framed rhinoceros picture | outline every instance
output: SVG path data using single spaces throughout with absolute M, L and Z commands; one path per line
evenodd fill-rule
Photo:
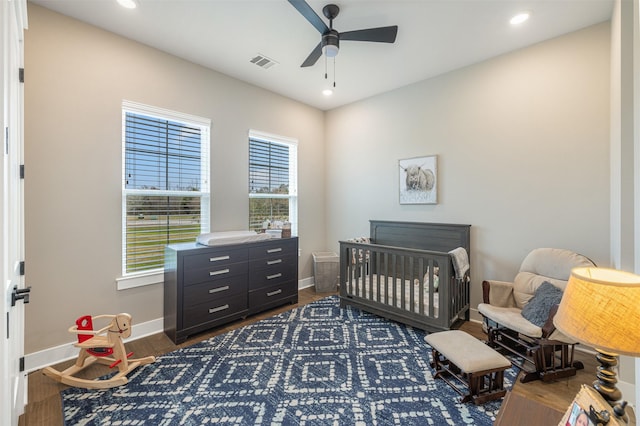
M 431 156 L 417 157 L 399 160 L 399 198 L 400 204 L 437 204 L 437 156 L 433 155 Z

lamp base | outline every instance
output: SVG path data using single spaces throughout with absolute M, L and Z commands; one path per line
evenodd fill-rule
M 597 380 L 593 382 L 593 386 L 608 403 L 613 407 L 622 397 L 622 392 L 616 387 L 617 379 L 617 374 L 618 356 L 615 354 L 606 352 L 596 349 L 597 352 L 596 359 L 600 364 L 597 368 L 597 372 L 596 374 Z

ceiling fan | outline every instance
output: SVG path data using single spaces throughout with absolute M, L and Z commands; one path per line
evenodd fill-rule
M 298 10 L 322 35 L 320 43 L 316 46 L 302 64 L 301 67 L 308 67 L 314 65 L 323 53 L 328 57 L 334 57 L 338 54 L 340 41 L 364 41 L 375 42 L 394 43 L 396 38 L 398 27 L 396 26 L 381 27 L 350 31 L 340 33 L 333 28 L 333 21 L 338 15 L 340 10 L 338 6 L 334 4 L 329 4 L 323 7 L 323 15 L 329 20 L 329 28 L 325 23 L 304 0 L 288 0 L 290 4 Z

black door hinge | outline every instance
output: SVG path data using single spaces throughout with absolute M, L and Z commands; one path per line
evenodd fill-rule
M 19 275 L 23 276 L 24 274 L 25 276 L 25 263 L 24 261 L 20 261 L 19 266 Z
M 25 178 L 25 174 L 24 165 L 20 165 L 20 179 L 24 179 Z
M 20 83 L 24 83 L 24 68 L 19 68 L 19 81 Z
M 24 357 L 20 357 L 19 362 L 19 372 L 24 372 L 25 370 L 25 359 Z

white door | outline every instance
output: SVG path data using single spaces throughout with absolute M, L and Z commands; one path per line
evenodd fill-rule
M 2 60 L 2 120 L 2 161 L 0 167 L 0 182 L 2 198 L 0 212 L 2 240 L 0 251 L 0 271 L 4 300 L 2 312 L 0 335 L 0 425 L 18 425 L 18 417 L 24 410 L 25 400 L 26 378 L 21 367 L 24 351 L 24 292 L 24 282 L 21 263 L 24 259 L 23 183 L 20 166 L 23 158 L 23 91 L 19 72 L 23 62 L 23 31 L 26 26 L 26 0 L 14 0 L 12 1 L 0 1 L 0 20 L 1 24 L 0 45 L 0 56 Z

